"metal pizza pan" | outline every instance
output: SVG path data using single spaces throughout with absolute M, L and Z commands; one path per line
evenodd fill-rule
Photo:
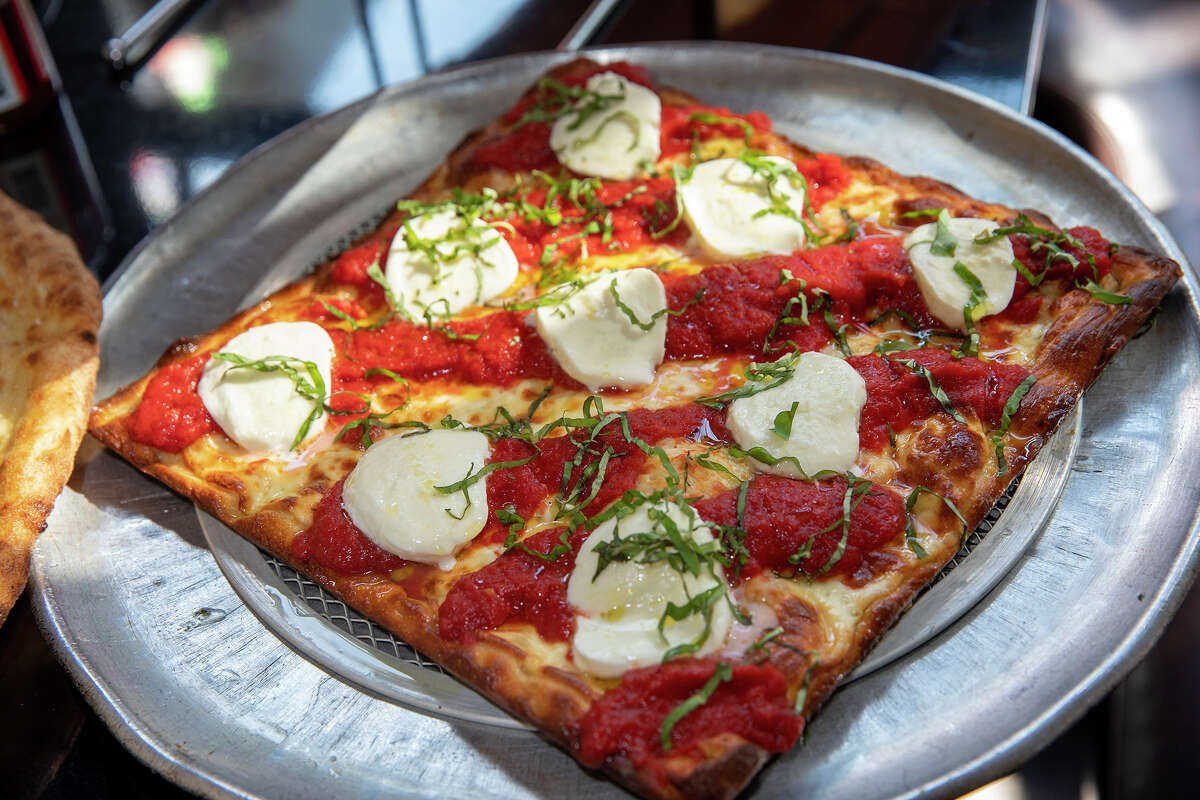
M 1200 483 L 1200 314 L 1195 273 L 1187 269 L 1152 329 L 1129 345 L 1090 391 L 1069 479 L 1052 517 L 1016 566 L 966 615 L 921 647 L 838 691 L 811 725 L 806 744 L 774 760 L 750 789 L 754 797 L 952 795 L 1011 769 L 1084 712 L 1144 654 L 1184 594 L 1196 569 Z M 34 553 L 32 579 L 38 620 L 89 700 L 131 751 L 170 778 L 204 796 L 335 796 L 369 794 L 422 797 L 482 791 L 498 797 L 619 796 L 622 792 L 529 732 L 418 712 L 350 687 L 287 648 L 248 611 L 215 563 L 190 505 L 91 442 Z M 416 185 L 454 142 L 498 113 L 562 54 L 533 54 L 468 66 L 392 88 L 338 112 L 306 122 L 251 154 L 139 246 L 107 287 L 99 397 L 141 374 L 172 339 L 214 327 L 261 281 L 265 265 L 306 265 L 355 224 Z M 876 157 L 903 172 L 936 175 L 981 198 L 1043 209 L 1056 219 L 1097 226 L 1114 238 L 1186 261 L 1176 243 L 1125 187 L 1063 136 L 989 101 L 903 70 L 848 58 L 761 46 L 681 43 L 596 50 L 595 58 L 642 61 L 660 78 L 718 105 L 769 112 L 782 132 L 817 148 Z

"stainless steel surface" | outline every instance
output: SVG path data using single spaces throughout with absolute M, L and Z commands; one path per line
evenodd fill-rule
M 198 512 L 205 542 L 241 602 L 287 644 L 321 668 L 370 693 L 413 709 L 455 720 L 526 730 L 530 727 L 502 711 L 402 642 L 333 597 L 315 584 L 264 553 L 209 514 Z
M 805 745 L 775 760 L 755 786 L 756 797 L 857 797 L 925 793 L 946 796 L 1009 770 L 1078 716 L 1144 654 L 1195 573 L 1200 488 L 1200 325 L 1196 277 L 1190 270 L 1149 333 L 1130 344 L 1091 391 L 1070 479 L 1052 520 L 1020 562 L 973 611 L 920 649 L 839 691 L 812 724 Z M 133 752 L 188 788 L 212 796 L 453 795 L 484 792 L 496 796 L 620 796 L 620 790 L 591 776 L 533 734 L 422 715 L 350 688 L 288 650 L 246 611 L 206 550 L 191 506 L 92 444 L 35 550 L 32 575 L 39 618 L 92 703 Z M 228 299 L 253 289 L 265 264 L 305 265 L 355 223 L 417 183 L 453 141 L 499 112 L 548 66 L 570 55 L 541 54 L 479 64 L 386 90 L 375 98 L 304 124 L 254 154 L 145 242 L 108 287 L 100 396 L 140 374 L 171 338 L 209 328 L 229 315 Z M 1114 238 L 1184 258 L 1164 230 L 1125 189 L 1061 136 L 1004 108 L 910 73 L 844 58 L 760 47 L 676 44 L 599 50 L 601 57 L 643 61 L 662 80 L 725 106 L 768 111 L 782 132 L 821 148 L 874 156 L 901 170 L 942 176 L 981 198 L 1041 208 L 1059 220 L 1097 225 Z

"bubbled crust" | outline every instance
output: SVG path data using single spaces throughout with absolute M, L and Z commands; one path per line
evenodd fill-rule
M 95 408 L 91 432 L 134 464 L 194 500 L 255 543 L 306 572 L 329 590 L 400 636 L 508 711 L 533 723 L 553 742 L 574 753 L 576 723 L 609 683 L 552 666 L 538 648 L 522 649 L 509 637 L 483 632 L 471 646 L 444 641 L 438 635 L 436 610 L 445 591 L 444 581 L 424 590 L 429 594 L 410 597 L 401 585 L 379 576 L 344 577 L 292 560 L 291 539 L 307 526 L 312 503 L 270 508 L 248 516 L 240 510 L 251 505 L 233 482 L 220 486 L 198 479 L 179 458 L 132 442 L 123 423 L 138 403 L 150 378 L 148 374 Z M 1038 380 L 1013 419 L 1012 433 L 1030 441 L 1022 451 L 1008 448 L 1009 474 L 997 476 L 990 445 L 973 419 L 961 424 L 940 412 L 901 440 L 896 458 L 898 484 L 927 486 L 956 501 L 973 528 L 1039 449 L 1087 385 L 1136 330 L 1178 278 L 1178 267 L 1171 261 L 1131 248 L 1122 248 L 1113 256 L 1113 290 L 1132 295 L 1134 303 L 1112 307 L 1082 291 L 1068 291 L 1054 306 L 1055 319 L 1029 365 Z M 828 608 L 792 594 L 787 581 L 759 576 L 746 589 L 775 610 L 787 642 L 800 653 L 777 648 L 770 661 L 786 676 L 793 697 L 804 690 L 803 717 L 810 718 L 847 674 L 958 550 L 960 523 L 939 503 L 925 504 L 921 520 L 935 533 L 926 560 L 901 559 L 873 579 L 859 610 L 860 623 L 848 630 L 839 628 Z M 659 762 L 665 785 L 618 754 L 608 759 L 602 769 L 631 790 L 649 798 L 726 798 L 738 793 L 769 758 L 768 752 L 732 734 L 718 734 Z M 974 200 L 951 186 L 929 178 L 902 176 L 868 158 L 847 158 L 843 160 L 859 184 L 894 202 L 895 212 L 945 206 L 955 216 L 980 216 L 1006 223 L 1016 218 L 1015 210 Z M 502 191 L 514 184 L 513 176 L 498 170 L 478 171 L 471 160 L 476 147 L 507 129 L 499 120 L 468 136 L 411 196 L 421 200 L 440 199 L 457 186 L 473 192 L 487 185 Z M 214 348 L 252 324 L 274 320 L 272 307 L 311 293 L 331 267 L 328 263 L 207 335 L 175 344 L 157 367 Z M 813 152 L 775 135 L 757 132 L 753 146 L 796 159 L 812 157 Z M 318 497 L 333 478 L 324 475 L 311 478 L 303 494 Z M 582 59 L 556 67 L 550 74 L 559 78 L 592 65 Z M 663 89 L 664 103 L 682 105 L 697 101 L 684 93 Z M 1027 211 L 1041 224 L 1050 224 L 1043 215 Z M 383 225 L 399 221 L 395 213 Z
M 68 238 L 50 227 L 38 216 L 0 193 L 0 413 L 0 554 L 0 624 L 26 584 L 30 551 L 70 473 L 84 430 L 98 366 L 97 337 L 101 313 L 100 289 Z

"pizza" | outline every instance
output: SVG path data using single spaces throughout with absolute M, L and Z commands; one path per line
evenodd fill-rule
M 37 215 L 0 193 L 0 624 L 7 616 L 26 584 L 31 549 L 70 474 L 76 452 L 83 435 L 91 405 L 98 362 L 97 334 L 101 313 L 100 293 L 96 280 L 86 268 L 69 238 L 50 227 Z
M 979 201 L 931 178 L 903 176 L 870 159 L 815 152 L 782 137 L 763 113 L 706 106 L 682 92 L 659 88 L 639 65 L 578 60 L 553 69 L 497 120 L 466 138 L 377 228 L 337 256 L 213 330 L 173 344 L 148 373 L 94 408 L 89 430 L 105 444 L 390 630 L 577 758 L 646 797 L 729 797 L 741 790 L 772 753 L 786 752 L 839 682 L 959 549 L 961 542 L 1040 449 L 1086 387 L 1144 322 L 1180 275 L 1174 261 L 1109 241 L 1091 227 L 1061 228 L 1042 214 Z

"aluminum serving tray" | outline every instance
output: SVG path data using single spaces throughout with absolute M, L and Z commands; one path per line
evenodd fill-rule
M 181 785 L 208 796 L 549 796 L 598 797 L 624 794 L 436 671 L 414 666 L 411 689 L 434 702 L 402 696 L 390 658 L 327 625 L 285 580 L 246 607 L 265 562 L 255 548 L 219 544 L 219 532 L 203 531 L 192 506 L 89 441 L 34 553 L 32 574 L 38 617 L 88 699 L 132 752 Z M 949 624 L 955 601 L 929 594 L 876 651 L 896 660 L 840 689 L 810 727 L 806 744 L 775 760 L 750 789 L 754 797 L 857 797 L 960 792 L 1013 768 L 1100 698 L 1145 652 L 1185 592 L 1195 569 L 1200 495 L 1200 327 L 1196 276 L 1191 271 L 1166 301 L 1155 328 L 1129 345 L 1089 394 L 1077 437 L 1058 437 L 1031 474 L 979 551 L 940 585 L 982 569 L 979 580 L 958 579 L 972 610 L 921 647 L 896 657 L 933 633 L 925 616 Z M 268 291 L 304 269 L 338 238 L 415 185 L 461 136 L 498 114 L 561 54 L 537 54 L 472 65 L 391 89 L 295 128 L 251 154 L 140 245 L 106 289 L 99 397 L 141 374 L 171 340 L 220 324 L 242 299 Z M 1185 259 L 1166 232 L 1122 185 L 1063 137 L 994 103 L 907 72 L 853 59 L 761 46 L 676 44 L 597 50 L 597 58 L 639 60 L 661 80 L 718 105 L 767 111 L 782 132 L 816 148 L 874 156 L 903 172 L 935 175 L 981 198 L 1042 209 L 1060 221 L 1095 225 L 1116 239 Z M 356 649 L 366 693 L 330 676 L 275 638 L 254 614 L 269 621 L 309 616 L 330 635 L 316 655 L 282 634 L 306 656 L 329 663 Z M 975 558 L 1017 567 L 983 570 Z M 222 576 L 210 545 L 238 589 Z

